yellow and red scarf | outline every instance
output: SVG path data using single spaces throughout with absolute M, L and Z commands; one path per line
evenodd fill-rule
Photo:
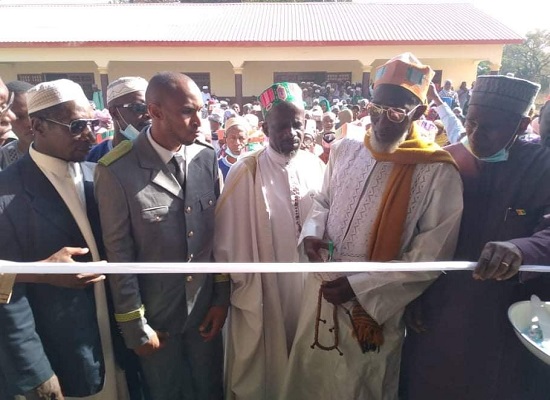
M 364 143 L 377 162 L 394 162 L 391 172 L 383 194 L 381 204 L 371 232 L 370 244 L 367 252 L 370 261 L 385 262 L 394 260 L 398 257 L 409 203 L 413 175 L 417 164 L 442 163 L 448 163 L 458 168 L 451 155 L 436 144 L 422 139 L 418 133 L 415 124 L 412 124 L 408 138 L 392 153 L 378 153 L 372 147 L 370 141 L 371 133 L 370 129 L 365 136 Z M 354 325 L 354 333 L 364 352 L 378 349 L 384 342 L 382 327 L 371 317 L 366 312 L 355 299 L 352 310 L 352 321 Z

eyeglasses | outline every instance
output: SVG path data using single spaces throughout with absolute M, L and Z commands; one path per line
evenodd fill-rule
M 10 109 L 13 104 L 15 95 L 14 96 L 14 92 L 10 92 L 7 103 L 6 102 L 5 106 L 0 109 L 0 116 L 4 115 Z
M 70 133 L 75 136 L 83 133 L 88 126 L 93 133 L 97 133 L 100 127 L 100 119 L 78 119 L 74 120 L 67 124 L 57 121 L 50 119 L 45 118 L 46 121 L 52 122 L 69 128 Z
M 380 118 L 385 113 L 389 121 L 396 123 L 400 123 L 404 121 L 406 117 L 410 118 L 421 104 L 418 105 L 408 112 L 405 110 L 398 108 L 388 107 L 384 107 L 371 102 L 368 104 L 367 109 L 369 113 L 371 118 Z
M 144 103 L 127 103 L 129 104 L 124 104 L 115 106 L 115 107 L 120 108 L 127 108 L 131 110 L 133 112 L 137 114 L 145 114 L 147 111 L 147 105 Z

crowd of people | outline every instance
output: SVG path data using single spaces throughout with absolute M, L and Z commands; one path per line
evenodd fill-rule
M 191 262 L 256 263 L 336 262 L 409 262 L 458 260 L 478 262 L 474 271 L 428 272 L 161 274 L 0 274 L 0 399 L 203 400 L 411 399 L 536 400 L 549 397 L 550 369 L 521 345 L 507 319 L 507 307 L 534 294 L 550 300 L 550 275 L 518 272 L 522 264 L 550 265 L 550 148 L 550 105 L 533 115 L 533 104 L 541 86 L 512 76 L 479 76 L 469 90 L 464 82 L 455 93 L 449 80 L 439 91 L 432 82 L 434 71 L 410 53 L 402 53 L 375 70 L 371 92 L 363 99 L 360 86 L 281 82 L 268 86 L 255 103 L 240 105 L 217 100 L 186 75 L 174 72 L 159 72 L 148 81 L 140 77 L 122 77 L 108 84 L 106 110 L 94 110 L 78 83 L 64 79 L 32 85 L 17 81 L 0 84 L 0 259 L 19 262 L 81 262 L 98 261 L 135 263 Z M 112 136 L 98 143 L 98 137 L 111 130 Z

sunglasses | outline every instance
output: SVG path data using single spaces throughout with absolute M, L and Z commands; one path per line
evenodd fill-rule
M 145 114 L 147 111 L 147 105 L 144 103 L 127 103 L 129 104 L 124 104 L 115 106 L 115 107 L 120 108 L 126 108 L 137 114 Z
M 11 107 L 13 105 L 15 94 L 14 96 L 14 92 L 10 92 L 7 103 L 0 109 L 0 116 L 4 115 Z
M 390 107 L 384 107 L 371 102 L 368 104 L 367 109 L 371 118 L 381 118 L 384 112 L 389 121 L 396 123 L 400 123 L 404 121 L 406 117 L 411 117 L 420 105 L 418 105 L 408 112 L 402 109 Z
M 97 133 L 100 127 L 100 119 L 77 119 L 72 121 L 68 124 L 57 121 L 50 119 L 45 118 L 45 120 L 60 125 L 67 127 L 72 135 L 77 135 L 81 134 L 89 127 L 93 133 Z

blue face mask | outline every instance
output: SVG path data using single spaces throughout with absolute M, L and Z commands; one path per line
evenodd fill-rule
M 129 123 L 125 129 L 121 131 L 121 133 L 125 138 L 129 140 L 133 140 L 136 139 L 140 132 L 132 125 L 130 124 Z
M 227 155 L 233 158 L 237 159 L 241 156 L 238 155 L 235 155 L 230 149 L 228 145 L 225 150 L 226 155 Z
M 125 129 L 119 131 L 126 139 L 133 141 L 132 140 L 136 139 L 140 132 L 140 131 L 135 128 L 132 124 L 128 124 L 119 112 L 119 115 L 123 122 L 127 125 Z M 121 124 L 117 121 L 116 121 L 118 124 L 121 129 Z
M 463 136 L 465 137 L 460 141 L 470 153 L 475 157 L 481 161 L 494 163 L 497 162 L 503 162 L 508 160 L 509 154 L 509 145 L 507 145 L 502 149 L 498 151 L 492 155 L 488 157 L 480 157 L 475 154 L 472 150 L 467 136 Z

